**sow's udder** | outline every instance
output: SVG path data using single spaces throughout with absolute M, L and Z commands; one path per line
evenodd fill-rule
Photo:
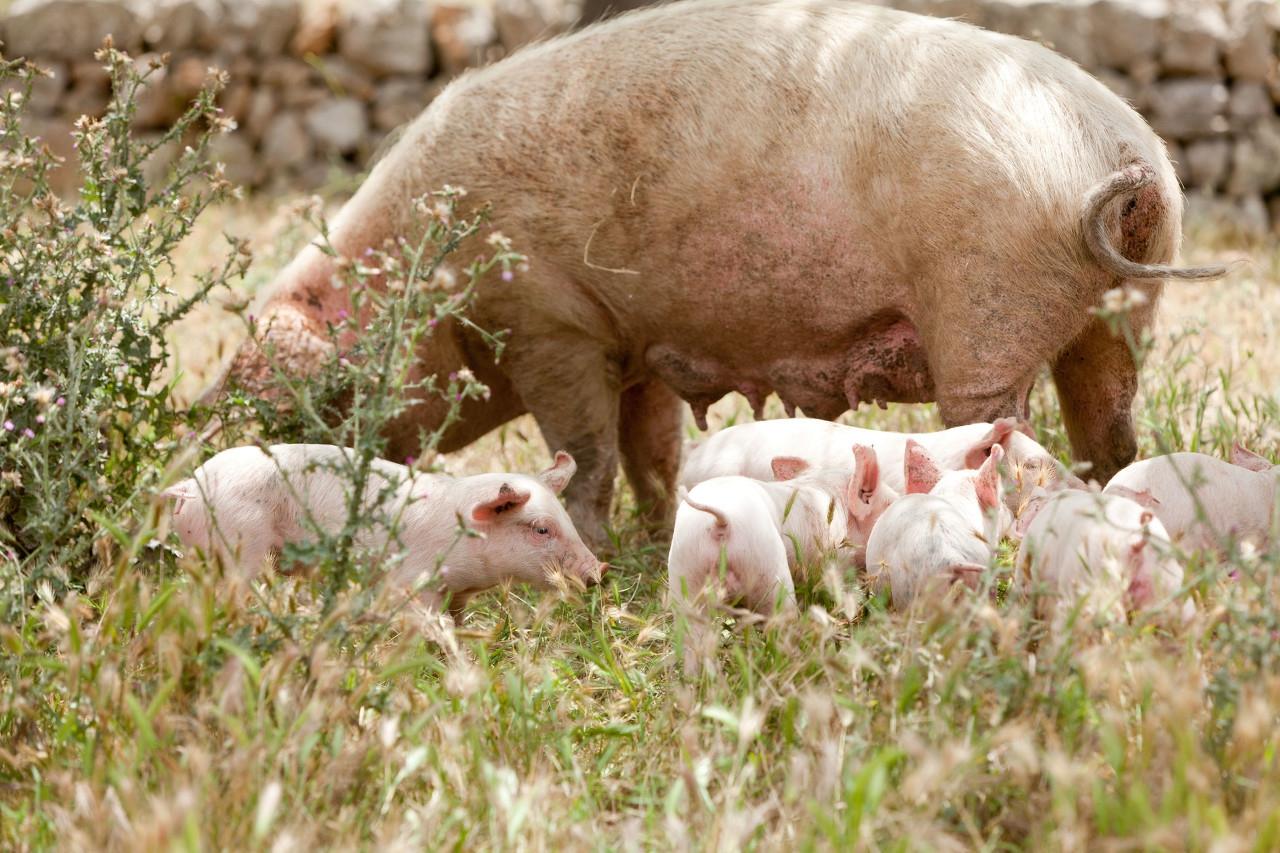
M 831 420 L 864 401 L 880 403 L 895 402 L 929 402 L 936 396 L 920 334 L 907 319 L 897 315 L 873 321 L 851 340 L 824 352 L 800 357 L 777 356 L 742 351 L 734 359 L 696 353 L 696 345 L 654 344 L 645 351 L 646 367 L 691 405 L 699 428 L 706 430 L 706 409 L 729 392 L 736 391 L 747 397 L 757 418 L 762 417 L 763 401 L 776 391 L 790 416 L 798 409 L 811 416 Z

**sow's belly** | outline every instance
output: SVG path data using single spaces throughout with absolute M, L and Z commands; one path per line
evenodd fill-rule
M 907 318 L 898 312 L 883 312 L 842 340 L 789 342 L 775 340 L 758 347 L 742 341 L 733 351 L 701 345 L 695 337 L 652 343 L 643 352 L 646 370 L 666 383 L 692 407 L 699 428 L 706 430 L 706 408 L 728 393 L 736 391 L 747 397 L 757 418 L 761 417 L 764 399 L 776 392 L 791 416 L 798 408 L 808 415 L 831 420 L 864 401 L 882 404 L 889 402 L 926 402 L 934 400 L 934 386 L 920 334 Z

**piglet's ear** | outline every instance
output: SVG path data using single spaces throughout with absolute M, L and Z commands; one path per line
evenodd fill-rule
M 553 465 L 538 475 L 538 479 L 552 491 L 558 495 L 562 492 L 576 471 L 576 463 L 571 455 L 563 451 L 558 451 L 555 455 Z
M 1267 471 L 1273 467 L 1270 461 L 1263 457 L 1250 451 L 1238 442 L 1233 445 L 1231 453 L 1231 464 L 1253 471 Z
M 161 493 L 162 497 L 173 502 L 173 514 L 180 513 L 186 501 L 196 499 L 199 495 L 199 489 L 194 479 L 189 478 L 178 483 Z
M 847 499 L 850 510 L 855 518 L 864 518 L 871 510 L 871 505 L 879 484 L 879 472 L 878 461 L 875 451 L 871 447 L 855 444 L 853 448 L 855 463 L 854 473 L 849 482 Z
M 1000 419 L 995 423 L 1010 422 L 1013 424 L 1014 431 L 1021 433 L 1027 437 L 1038 441 L 1036 434 L 1034 430 L 1029 423 L 1021 419 L 1009 417 Z
M 1160 501 L 1148 489 L 1140 490 L 1134 490 L 1127 487 L 1115 485 L 1108 488 L 1105 492 L 1121 497 L 1126 498 L 1148 509 L 1153 509 L 1160 505 Z
M 1004 450 L 1001 445 L 997 444 L 992 446 L 990 454 L 982 465 L 975 481 L 975 489 L 980 506 L 987 511 L 995 510 L 1000 502 L 1001 483 L 999 471 L 999 465 L 1004 455 Z
M 472 520 L 481 524 L 493 523 L 503 514 L 519 507 L 528 502 L 531 496 L 529 492 L 520 492 L 504 482 L 495 496 L 474 505 L 471 511 Z
M 907 494 L 918 494 L 930 492 L 940 479 L 941 474 L 936 462 L 924 447 L 912 439 L 908 439 L 904 463 L 904 476 Z
M 1145 552 L 1148 544 L 1144 535 L 1135 535 L 1131 541 L 1126 554 L 1126 559 L 1129 565 L 1133 569 L 1139 569 L 1144 561 Z
M 965 562 L 951 565 L 947 570 L 951 583 L 964 585 L 972 590 L 977 590 L 981 584 L 981 578 L 987 567 L 977 563 Z
M 1024 538 L 1032 523 L 1048 501 L 1048 494 L 1037 494 L 1028 500 L 1017 515 L 1013 529 L 1013 538 L 1020 540 Z
M 775 480 L 784 481 L 793 479 L 806 471 L 810 467 L 807 461 L 799 457 L 779 456 L 771 459 L 771 469 Z
M 993 423 L 990 431 L 980 440 L 971 447 L 966 454 L 965 467 L 971 470 L 980 468 L 990 454 L 992 447 L 1006 445 L 1015 432 L 1021 432 L 1028 433 L 1029 427 L 1020 423 L 1016 418 L 1009 417 L 999 419 Z

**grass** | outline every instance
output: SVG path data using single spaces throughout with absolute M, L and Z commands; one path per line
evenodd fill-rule
M 836 566 L 818 567 L 799 584 L 800 615 L 726 624 L 701 676 L 682 673 L 685 626 L 664 608 L 665 551 L 635 533 L 624 496 L 616 515 L 619 554 L 603 588 L 543 596 L 518 588 L 482 596 L 459 628 L 403 613 L 327 641 L 308 617 L 317 611 L 315 580 L 304 575 L 270 578 L 248 602 L 230 592 L 212 567 L 190 562 L 183 574 L 156 574 L 140 559 L 94 577 L 85 597 L 36 603 L 57 653 L 38 663 L 64 672 L 65 695 L 29 697 L 59 707 L 60 728 L 23 732 L 0 746 L 0 846 L 141 849 L 492 848 L 541 850 L 613 848 L 1166 849 L 1280 849 L 1280 773 L 1276 761 L 1280 676 L 1277 560 L 1271 555 L 1239 555 L 1235 582 L 1220 562 L 1196 557 L 1190 567 L 1201 615 L 1177 632 L 1146 622 L 1073 637 L 1050 636 L 1020 603 L 968 599 L 939 617 L 889 611 Z M 1189 261 L 1247 251 L 1256 264 L 1224 284 L 1171 286 L 1138 406 L 1144 454 L 1166 444 L 1221 453 L 1236 437 L 1275 457 L 1280 251 L 1201 226 L 1190 228 Z M 181 277 L 214 262 L 220 230 L 250 236 L 262 248 L 247 288 L 267 282 L 302 240 L 285 215 L 254 201 L 213 210 L 177 260 Z M 194 395 L 241 332 L 237 317 L 209 305 L 176 332 L 180 394 Z M 548 460 L 532 421 L 523 417 L 446 460 L 452 473 L 535 469 Z M 933 407 L 894 407 L 854 415 L 857 423 L 892 428 L 937 426 Z M 1037 427 L 1048 446 L 1066 452 L 1051 390 L 1034 394 Z M 745 401 L 730 397 L 713 410 L 718 425 L 748 417 Z

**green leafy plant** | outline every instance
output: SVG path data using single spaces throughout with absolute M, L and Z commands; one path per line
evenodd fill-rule
M 169 356 L 165 332 L 204 299 L 243 272 L 250 258 L 242 245 L 234 244 L 221 266 L 201 276 L 193 291 L 181 298 L 169 287 L 171 255 L 207 207 L 231 196 L 233 188 L 206 156 L 210 138 L 233 127 L 218 111 L 215 99 L 226 78 L 216 73 L 164 137 L 143 145 L 131 137 L 136 94 L 158 65 L 142 69 L 108 45 L 97 56 L 111 75 L 115 93 L 102 118 L 81 117 L 73 133 L 82 181 L 78 198 L 66 202 L 49 187 L 49 174 L 61 165 L 45 144 L 23 132 L 22 105 L 38 70 L 24 61 L 0 60 L 0 79 L 18 81 L 0 103 L 0 270 L 0 470 L 0 622 L 16 618 L 38 584 L 49 583 L 59 595 L 70 579 L 88 576 L 96 543 L 102 556 L 110 550 L 108 531 L 126 528 L 140 498 L 155 488 L 176 445 L 176 432 L 184 417 L 161 378 Z M 172 142 L 185 146 L 160 186 L 147 187 L 143 167 Z

